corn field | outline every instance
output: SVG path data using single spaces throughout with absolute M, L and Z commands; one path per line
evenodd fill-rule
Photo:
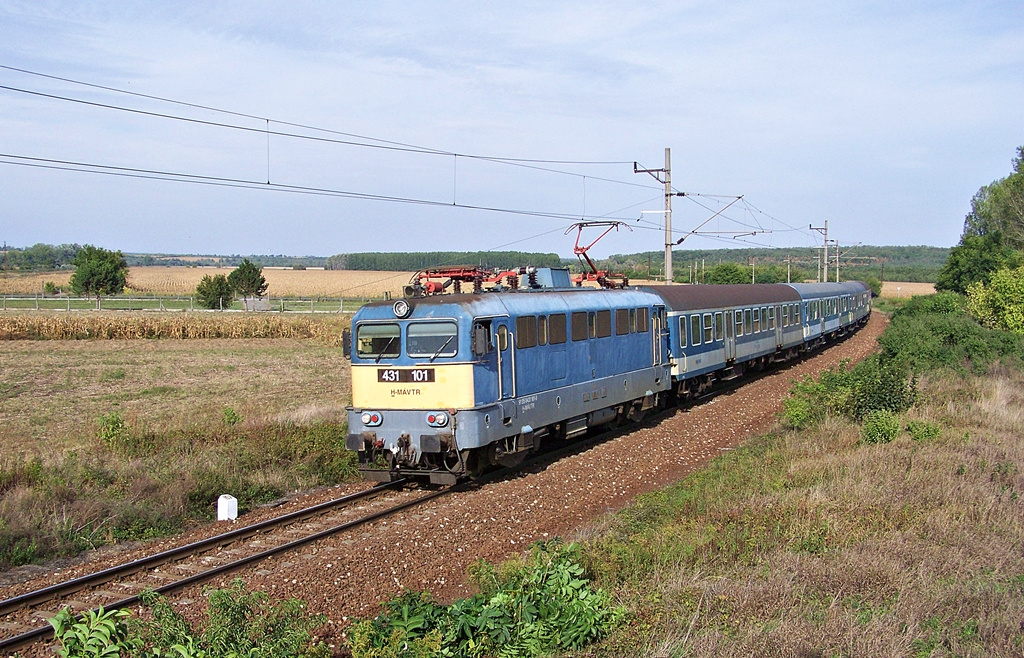
M 0 340 L 75 340 L 98 339 L 124 340 L 137 339 L 215 339 L 282 338 L 313 339 L 332 345 L 341 345 L 343 329 L 349 326 L 351 315 L 344 314 L 325 317 L 307 316 L 283 316 L 275 314 L 236 314 L 180 313 L 168 314 L 84 313 L 56 314 L 45 313 L 0 315 Z
M 378 271 L 264 269 L 262 273 L 268 284 L 267 294 L 277 297 L 382 298 L 386 293 L 400 297 L 402 289 L 409 281 L 413 272 L 384 272 Z M 126 293 L 157 295 L 192 295 L 204 275 L 230 274 L 232 268 L 206 268 L 153 266 L 128 268 Z M 58 289 L 69 290 L 70 271 L 0 275 L 0 294 L 40 294 L 46 282 L 52 282 Z

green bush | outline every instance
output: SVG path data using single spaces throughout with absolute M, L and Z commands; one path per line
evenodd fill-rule
M 964 315 L 967 302 L 965 296 L 952 292 L 945 291 L 930 295 L 920 295 L 914 296 L 893 313 L 893 319 L 924 315 Z
M 54 638 L 59 642 L 60 646 L 56 653 L 63 658 L 95 658 L 119 656 L 141 648 L 141 643 L 136 639 L 130 638 L 127 620 L 130 614 L 127 610 L 106 611 L 101 607 L 97 610 L 88 610 L 79 621 L 65 608 L 47 621 L 54 629 Z
M 242 417 L 231 407 L 225 407 L 223 410 L 222 418 L 225 425 L 230 427 L 235 425 L 242 421 Z
M 987 284 L 981 281 L 972 284 L 967 288 L 968 300 L 967 306 L 970 313 L 984 326 L 1014 333 L 1019 335 L 1024 334 L 1024 266 L 1013 269 L 1000 269 L 991 275 L 991 279 Z
M 875 444 L 890 442 L 899 436 L 901 429 L 901 423 L 898 415 L 886 409 L 877 409 L 869 412 L 865 415 L 861 433 L 863 442 Z
M 324 616 L 308 614 L 302 601 L 292 599 L 272 604 L 265 593 L 247 591 L 244 581 L 235 579 L 227 589 L 207 589 L 208 607 L 206 624 L 201 630 L 194 627 L 161 596 L 149 591 L 142 594 L 143 603 L 151 612 L 151 619 L 134 621 L 133 631 L 154 656 L 174 656 L 178 658 L 234 658 L 242 656 L 249 658 L 277 658 L 283 656 L 302 658 L 316 658 L 330 656 L 330 650 L 324 643 L 313 641 L 312 631 L 326 623 Z
M 585 575 L 578 546 L 555 541 L 535 543 L 527 560 L 513 567 L 498 569 L 479 564 L 474 577 L 483 590 L 476 596 L 458 601 L 448 607 L 436 604 L 428 594 L 409 592 L 385 605 L 385 612 L 377 618 L 356 623 L 350 631 L 350 646 L 353 658 L 388 658 L 400 656 L 443 656 L 451 658 L 497 656 L 540 656 L 579 649 L 607 634 L 620 620 L 623 612 L 612 606 L 607 592 L 592 590 Z
M 116 455 L 124 457 L 135 457 L 140 456 L 152 448 L 153 436 L 140 432 L 133 432 L 121 415 L 117 411 L 102 415 L 99 419 L 99 437 L 105 447 Z
M 916 399 L 916 379 L 910 376 L 906 367 L 898 362 L 884 360 L 875 355 L 861 362 L 851 369 L 845 361 L 836 367 L 822 373 L 817 381 L 809 377 L 794 384 L 789 398 L 784 401 L 782 419 L 786 425 L 795 429 L 802 429 L 822 420 L 828 415 L 844 416 L 857 421 L 873 410 L 887 410 L 899 413 L 911 407 Z
M 879 340 L 882 358 L 903 363 L 913 372 L 921 373 L 944 368 L 959 372 L 983 373 L 992 364 L 1001 360 L 1019 360 L 1024 354 L 1024 338 L 1010 333 L 984 328 L 965 314 L 943 313 L 897 314 Z
M 925 441 L 932 440 L 939 437 L 941 433 L 941 428 L 937 425 L 924 421 L 912 420 L 907 423 L 907 430 L 915 441 Z
M 913 405 L 916 399 L 916 379 L 909 375 L 907 366 L 897 361 L 886 361 L 874 354 L 860 363 L 850 372 L 851 390 L 844 410 L 846 415 L 858 420 L 865 417 L 868 413 L 878 410 L 886 410 L 897 413 L 905 411 Z

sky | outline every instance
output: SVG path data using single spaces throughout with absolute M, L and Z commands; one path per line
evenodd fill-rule
M 672 199 L 672 241 L 694 249 L 822 245 L 821 226 L 841 245 L 955 245 L 977 189 L 1011 173 L 1016 149 L 1024 143 L 1024 1 L 798 1 L 545 2 L 175 2 L 0 0 L 0 241 L 8 245 L 87 243 L 128 253 L 328 255 L 369 251 L 522 250 L 572 255 L 578 221 L 623 221 L 591 249 L 593 257 L 664 249 L 664 186 L 653 176 L 633 169 L 664 169 L 666 147 L 671 154 Z M 587 245 L 605 229 L 587 227 L 579 242 Z

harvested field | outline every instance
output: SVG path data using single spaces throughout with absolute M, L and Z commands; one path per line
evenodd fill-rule
M 412 276 L 412 272 L 385 272 L 377 271 L 264 269 L 263 274 L 268 283 L 268 294 L 272 296 L 348 298 L 382 298 L 386 292 L 397 297 Z M 233 268 L 155 267 L 130 267 L 127 276 L 129 293 L 190 296 L 204 275 L 229 274 Z M 67 288 L 71 271 L 41 273 L 0 275 L 0 294 L 40 294 L 46 281 L 52 282 L 59 288 Z
M 189 340 L 19 341 L 5 343 L 0 351 L 0 369 L 5 375 L 0 387 L 0 423 L 4 428 L 4 441 L 0 453 L 0 463 L 8 462 L 21 454 L 55 457 L 71 449 L 89 446 L 96 435 L 99 417 L 116 411 L 133 427 L 163 433 L 181 429 L 223 426 L 224 408 L 231 408 L 247 423 L 286 422 L 307 424 L 319 421 L 343 422 L 350 392 L 349 365 L 341 349 L 313 340 L 274 339 Z
M 930 283 L 906 282 L 883 282 L 881 297 L 898 298 L 908 298 L 917 295 L 927 295 L 936 293 L 934 284 Z

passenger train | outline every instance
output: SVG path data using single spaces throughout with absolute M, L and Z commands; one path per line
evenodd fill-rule
M 865 324 L 871 311 L 871 290 L 861 282 L 796 284 L 667 285 L 612 289 L 573 287 L 567 269 L 531 269 L 528 286 L 519 289 L 427 296 L 366 304 L 353 317 L 348 352 L 352 362 L 352 402 L 346 447 L 359 453 L 360 469 L 369 480 L 386 481 L 411 475 L 438 484 L 452 484 L 467 475 L 494 465 L 515 465 L 546 441 L 564 441 L 583 434 L 593 427 L 640 417 L 671 399 L 686 399 L 702 394 L 719 382 L 798 356 Z

